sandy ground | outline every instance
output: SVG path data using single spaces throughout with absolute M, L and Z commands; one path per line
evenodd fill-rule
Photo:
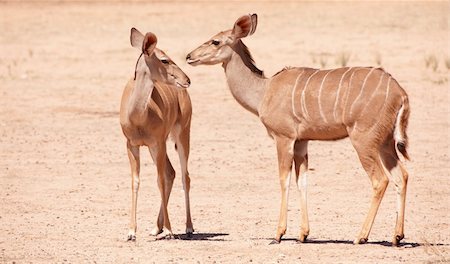
M 51 263 L 60 262 L 83 263 L 228 263 L 242 262 L 269 263 L 434 263 L 450 261 L 449 200 L 449 24 L 448 3 L 321 3 L 269 2 L 111 3 L 61 2 L 52 3 L 0 3 L 0 263 Z M 295 242 L 299 232 L 299 199 L 294 183 L 291 187 L 287 235 L 280 245 L 268 245 L 276 231 L 280 199 L 275 147 L 259 120 L 237 104 L 227 89 L 222 67 L 190 67 L 183 61 L 187 53 L 217 32 L 230 28 L 240 15 L 256 12 L 259 16 L 258 29 L 253 36 L 245 40 L 259 66 L 270 76 L 286 65 L 332 68 L 340 66 L 343 55 L 350 54 L 349 66 L 381 65 L 397 79 L 410 95 L 412 112 L 409 129 L 411 162 L 406 163 L 410 176 L 407 198 L 405 238 L 400 248 L 391 248 L 390 243 L 395 223 L 396 205 L 394 188 L 389 186 L 374 224 L 368 244 L 359 246 L 352 244 L 368 211 L 371 194 L 371 186 L 349 141 L 310 143 L 309 211 L 311 230 L 309 243 L 301 244 Z M 189 90 L 193 101 L 192 146 L 190 159 L 192 214 L 196 232 L 192 240 L 156 241 L 148 235 L 155 223 L 159 202 L 155 168 L 147 151 L 142 149 L 142 182 L 139 197 L 137 242 L 126 242 L 130 205 L 130 178 L 124 138 L 118 120 L 119 101 L 125 83 L 131 75 L 139 52 L 129 45 L 129 29 L 134 26 L 143 31 L 153 31 L 159 38 L 158 46 L 164 50 L 188 73 L 193 83 Z M 169 208 L 174 233 L 183 235 L 185 225 L 184 195 L 178 172 Z M 171 146 L 170 156 L 179 173 L 179 163 Z

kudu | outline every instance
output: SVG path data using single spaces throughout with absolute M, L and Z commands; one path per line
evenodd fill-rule
M 127 139 L 127 149 L 131 168 L 132 204 L 128 240 L 136 240 L 136 214 L 140 175 L 140 157 L 139 146 L 148 146 L 152 158 L 157 167 L 158 185 L 161 196 L 161 205 L 156 227 L 151 231 L 151 235 L 156 235 L 157 239 L 173 237 L 167 209 L 167 205 L 175 176 L 175 172 L 168 158 L 166 150 L 166 142 L 169 135 L 173 137 L 180 161 L 181 166 L 183 187 L 185 194 L 186 216 L 186 232 L 189 237 L 193 231 L 190 210 L 189 193 L 190 187 L 190 180 L 187 166 L 190 146 L 190 128 L 192 109 L 190 98 L 186 88 L 190 85 L 190 81 L 186 74 L 163 52 L 156 48 L 157 38 L 153 33 L 142 34 L 132 27 L 130 39 L 132 46 L 142 50 L 142 55 L 138 58 L 135 68 L 134 78 L 130 79 L 123 92 L 120 110 L 120 123 L 124 134 Z
M 228 85 L 234 98 L 246 109 L 259 117 L 276 143 L 281 189 L 281 207 L 278 227 L 275 239 L 272 243 L 279 243 L 286 231 L 288 194 L 293 163 L 295 167 L 296 182 L 301 196 L 301 220 L 299 241 L 304 242 L 310 231 L 307 210 L 307 177 L 308 165 L 307 144 L 309 140 L 336 140 L 349 137 L 372 183 L 373 195 L 370 209 L 362 228 L 354 243 L 358 244 L 366 242 L 383 195 L 390 179 L 395 183 L 397 194 L 397 215 L 393 245 L 397 245 L 404 236 L 404 222 L 405 198 L 408 175 L 397 154 L 396 149 L 408 160 L 406 130 L 409 113 L 409 106 L 407 94 L 392 76 L 380 68 L 360 67 L 348 67 L 329 70 L 321 70 L 302 67 L 286 68 L 269 78 L 265 77 L 262 71 L 257 68 L 249 51 L 241 39 L 254 33 L 257 25 L 257 14 L 241 16 L 235 23 L 233 28 L 219 33 L 187 55 L 186 60 L 191 65 L 211 65 L 221 63 L 224 69 Z

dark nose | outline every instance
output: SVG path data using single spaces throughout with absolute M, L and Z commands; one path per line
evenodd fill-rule
M 192 57 L 191 56 L 189 53 L 186 57 L 186 60 L 188 60 Z
M 189 78 L 188 77 L 187 82 L 190 86 L 191 82 Z

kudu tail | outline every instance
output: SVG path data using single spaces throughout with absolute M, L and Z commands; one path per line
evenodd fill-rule
M 394 137 L 396 149 L 401 153 L 406 160 L 410 160 L 409 156 L 407 152 L 408 142 L 408 138 L 406 132 L 406 131 L 408 124 L 408 119 L 410 114 L 409 101 L 407 96 L 405 95 L 403 98 L 403 102 L 397 114 L 395 126 L 394 131 Z

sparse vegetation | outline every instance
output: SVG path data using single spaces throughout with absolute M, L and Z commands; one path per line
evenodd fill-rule
M 378 52 L 376 52 L 375 55 L 375 62 L 377 66 L 381 66 L 382 64 L 382 57 L 380 53 Z
M 425 57 L 425 64 L 426 68 L 430 68 L 435 72 L 437 71 L 439 64 L 439 62 L 437 58 L 434 54 L 430 54 Z
M 321 68 L 325 68 L 327 64 L 327 58 L 325 56 L 321 56 L 320 59 L 320 64 Z
M 340 65 L 341 67 L 345 67 L 347 66 L 350 59 L 351 55 L 349 52 L 343 51 L 338 54 L 336 60 L 336 64 Z

